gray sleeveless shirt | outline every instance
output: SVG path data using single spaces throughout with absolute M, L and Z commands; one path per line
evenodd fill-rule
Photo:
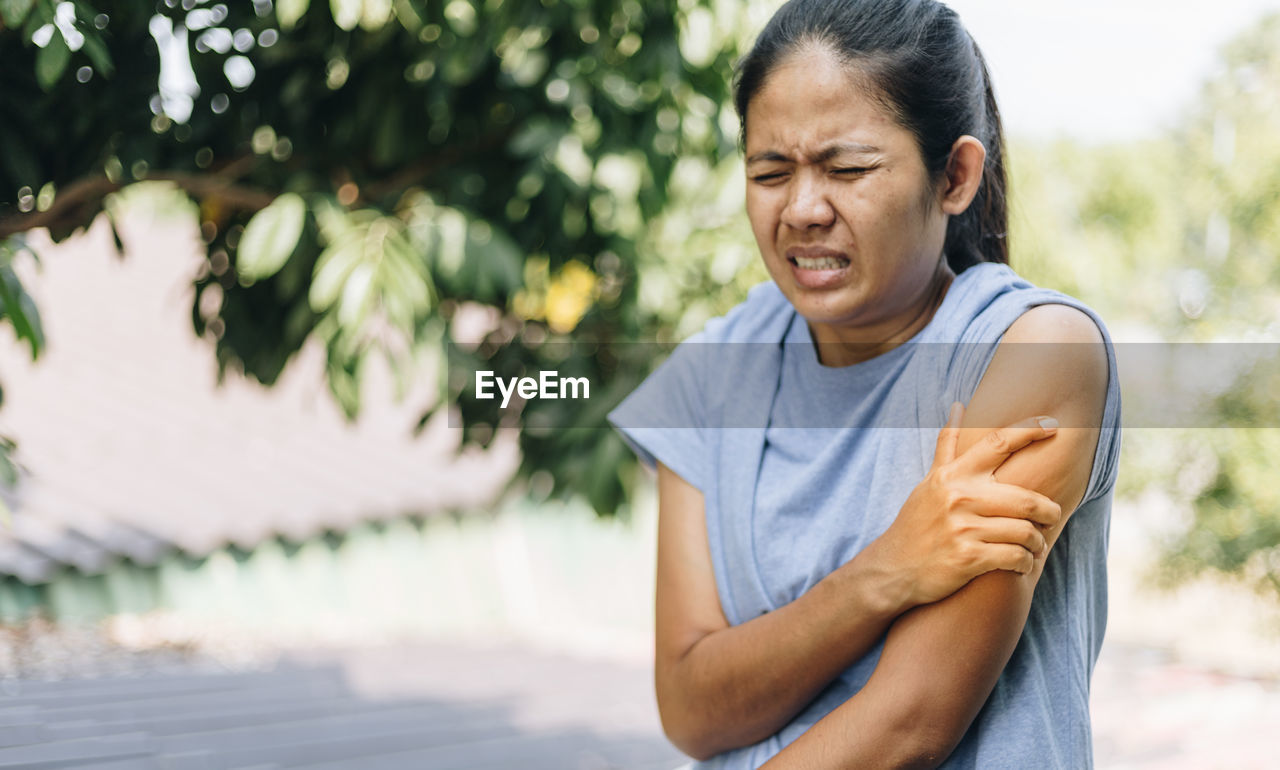
M 1109 378 L 1102 428 L 1086 493 L 1047 560 L 1020 641 L 983 708 L 943 768 L 1084 768 L 1092 765 L 1088 683 L 1102 640 L 1106 614 L 1106 546 L 1120 440 L 1120 400 L 1115 358 L 1106 329 L 1095 313 L 1070 296 L 1031 286 L 1005 265 L 980 264 L 958 275 L 930 323 L 909 342 L 888 353 L 847 368 L 820 366 L 805 324 L 772 282 L 754 288 L 747 300 L 685 343 L 609 416 L 647 465 L 658 459 L 704 494 L 708 537 L 720 601 L 729 623 L 738 624 L 793 601 L 883 533 L 931 464 L 938 431 L 953 400 L 969 403 L 1005 330 L 1031 306 L 1058 303 L 1079 308 L 1093 318 L 1107 343 Z M 694 767 L 735 769 L 758 767 L 865 685 L 879 658 L 883 639 L 840 676 L 780 732 L 758 744 L 727 752 Z

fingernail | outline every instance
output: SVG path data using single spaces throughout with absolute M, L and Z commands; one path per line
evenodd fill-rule
M 1047 432 L 1055 431 L 1059 426 L 1058 422 L 1055 418 L 1049 417 L 1040 417 L 1037 421 L 1040 426 Z

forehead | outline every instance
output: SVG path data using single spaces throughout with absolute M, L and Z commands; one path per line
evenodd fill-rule
M 799 159 L 813 155 L 834 143 L 873 145 L 886 152 L 904 151 L 912 146 L 913 138 L 893 117 L 878 99 L 873 97 L 863 80 L 823 48 L 813 47 L 795 52 L 782 59 L 767 76 L 763 85 L 748 103 L 746 122 L 746 153 L 748 157 L 761 151 L 774 151 Z

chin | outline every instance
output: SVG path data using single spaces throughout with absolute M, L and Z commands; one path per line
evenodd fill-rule
M 859 317 L 862 304 L 857 298 L 849 296 L 843 292 L 830 290 L 818 291 L 790 286 L 783 292 L 799 315 L 811 322 L 826 324 L 845 324 L 856 321 Z

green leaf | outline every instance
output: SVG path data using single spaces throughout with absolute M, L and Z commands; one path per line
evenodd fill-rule
M 307 11 L 309 6 L 309 0 L 278 0 L 276 4 L 277 17 L 281 28 L 286 31 L 291 30 Z
M 407 0 L 393 0 L 394 12 L 397 18 L 409 32 L 417 34 L 427 22 L 424 16 L 425 8 L 420 9 L 421 2 L 411 2 Z
M 52 90 L 64 72 L 69 61 L 71 53 L 60 31 L 55 31 L 48 44 L 37 53 L 35 65 L 36 77 L 41 88 L 46 91 Z
M 39 315 L 34 303 L 23 287 L 17 276 L 8 265 L 0 265 L 0 317 L 8 317 L 14 327 L 19 339 L 26 339 L 30 346 L 33 360 L 37 359 L 45 344 L 45 340 Z
M 336 24 L 345 31 L 349 31 L 355 28 L 361 20 L 364 12 L 362 0 L 330 0 L 331 13 Z
M 348 240 L 325 249 L 317 260 L 311 285 L 308 294 L 308 299 L 311 309 L 318 313 L 325 311 L 336 302 L 348 277 L 358 264 L 361 254 L 358 242 Z
M 314 204 L 313 211 L 323 241 L 329 244 L 336 244 L 349 236 L 352 232 L 353 228 L 346 210 L 328 200 L 321 198 Z
M 361 28 L 369 32 L 375 32 L 382 28 L 391 17 L 392 11 L 392 0 L 364 0 L 360 21 Z
M 406 301 L 413 310 L 423 314 L 430 309 L 432 299 L 430 286 L 426 277 L 421 273 L 415 270 L 410 258 L 402 248 L 389 237 L 381 261 L 381 266 L 386 272 L 389 279 L 385 294 L 396 296 Z
M 360 369 L 362 354 L 358 351 L 344 353 L 338 349 L 340 345 L 330 344 L 328 351 L 327 373 L 330 391 L 347 417 L 352 420 L 358 413 L 360 405 Z
M 441 207 L 438 211 L 435 222 L 439 238 L 439 247 L 437 251 L 438 268 L 442 275 L 448 276 L 457 273 L 464 263 L 467 241 L 467 221 L 464 215 L 453 209 Z
M 12 29 L 20 26 L 33 6 L 35 0 L 0 0 L 0 16 L 3 20 L 6 27 Z
M 83 49 L 99 74 L 105 77 L 111 77 L 114 73 L 114 63 L 106 46 L 98 36 L 90 32 L 85 32 Z
M 30 40 L 38 29 L 45 24 L 54 24 L 56 20 L 55 15 L 55 3 L 47 0 L 33 4 L 23 27 L 22 33 L 24 39 Z
M 279 196 L 269 205 L 254 215 L 246 227 L 238 249 L 237 272 L 242 276 L 252 280 L 261 280 L 275 274 L 283 266 L 298 244 L 305 223 L 306 205 L 299 195 L 287 193 Z
M 352 271 L 343 288 L 338 309 L 338 320 L 343 327 L 352 328 L 363 321 L 367 313 L 374 286 L 375 264 L 368 262 L 362 262 Z

